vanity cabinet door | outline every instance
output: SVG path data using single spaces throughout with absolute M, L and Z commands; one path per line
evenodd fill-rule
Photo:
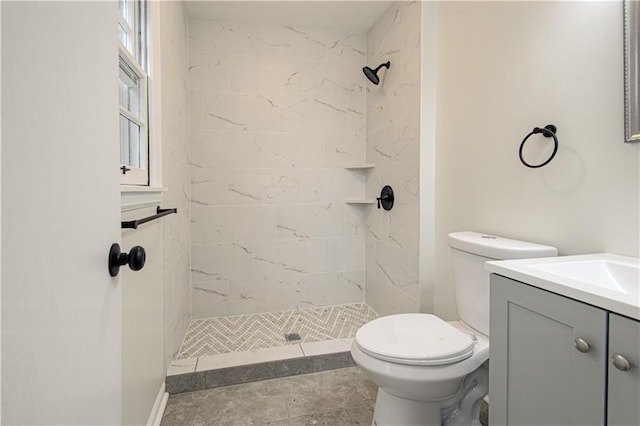
M 608 426 L 621 426 L 640 425 L 640 322 L 614 314 L 610 314 L 609 323 L 609 357 L 608 380 Z
M 601 425 L 605 424 L 605 408 L 607 312 L 591 306 L 494 274 L 491 277 L 490 310 L 490 425 Z

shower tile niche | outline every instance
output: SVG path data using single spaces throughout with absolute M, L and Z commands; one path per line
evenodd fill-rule
M 361 69 L 365 64 L 365 34 L 292 26 L 236 24 L 191 18 L 189 22 L 189 84 L 191 107 L 192 306 L 194 318 L 253 313 L 364 301 L 365 257 L 364 211 L 362 207 L 346 205 L 345 199 L 365 197 L 365 175 L 342 167 L 365 162 L 366 125 L 365 84 Z

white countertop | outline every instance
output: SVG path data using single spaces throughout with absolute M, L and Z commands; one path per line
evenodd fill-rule
M 583 302 L 609 311 L 640 320 L 640 259 L 606 253 L 587 255 L 551 257 L 547 258 L 492 261 L 486 262 L 486 270 L 533 286 L 545 290 Z M 594 285 L 587 282 L 592 279 L 598 280 L 598 274 L 608 274 L 605 278 L 609 283 L 616 280 L 606 271 L 586 271 L 587 265 L 608 263 L 615 265 L 622 265 L 627 273 L 624 278 L 626 290 L 622 288 L 615 289 L 616 285 Z M 557 272 L 554 268 L 562 263 L 573 265 L 570 267 L 579 272 L 566 274 Z

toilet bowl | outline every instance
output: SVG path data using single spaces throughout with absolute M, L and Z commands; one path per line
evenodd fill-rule
M 370 379 L 379 387 L 374 417 L 374 425 L 439 425 L 446 410 L 450 419 L 456 420 L 459 414 L 472 419 L 474 408 L 479 411 L 479 406 L 488 389 L 488 371 L 486 367 L 482 368 L 489 358 L 489 338 L 458 322 L 448 323 L 435 316 L 427 314 L 400 314 L 379 318 L 364 325 L 356 335 L 351 350 L 354 360 L 367 374 Z M 472 386 L 480 386 L 481 390 L 474 401 L 462 407 L 458 404 L 463 394 L 467 394 Z M 476 380 L 464 386 L 464 379 L 478 369 Z M 395 338 L 395 331 L 403 336 L 399 339 Z M 450 425 L 463 424 L 449 421 Z
M 374 426 L 409 425 L 433 426 L 479 425 L 479 413 L 482 400 L 488 392 L 489 324 L 489 275 L 484 269 L 484 263 L 489 260 L 557 256 L 557 250 L 552 247 L 471 232 L 449 233 L 449 243 L 453 250 L 454 279 L 456 287 L 458 311 L 461 321 L 447 322 L 434 315 L 416 313 L 391 315 L 376 319 L 362 326 L 356 334 L 351 349 L 352 358 L 379 387 L 373 419 Z

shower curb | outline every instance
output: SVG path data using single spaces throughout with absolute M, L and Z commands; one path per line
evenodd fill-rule
M 169 394 L 175 394 L 231 385 L 304 374 L 349 367 L 356 365 L 349 351 L 345 351 L 277 360 L 187 373 L 167 376 L 165 380 L 166 390 Z

